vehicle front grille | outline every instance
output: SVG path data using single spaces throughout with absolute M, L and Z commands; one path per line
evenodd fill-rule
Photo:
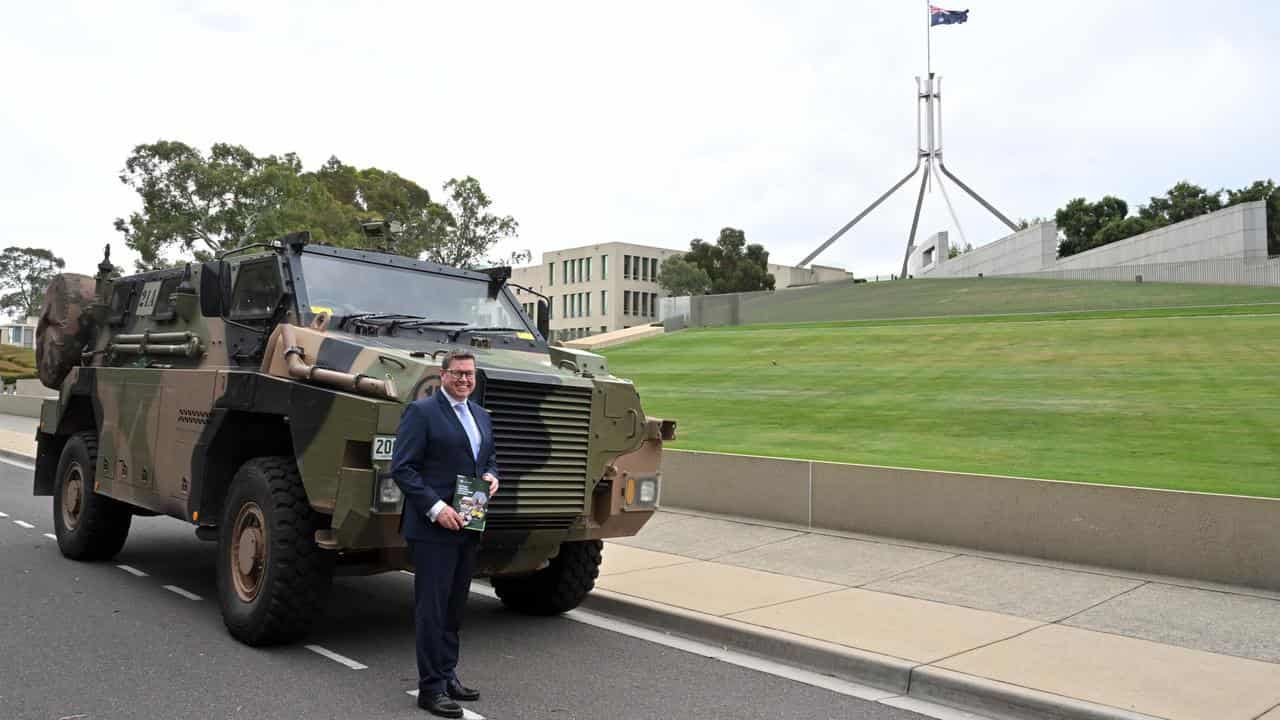
M 490 504 L 486 527 L 496 530 L 555 528 L 567 527 L 587 510 L 587 465 L 592 396 L 591 388 L 488 379 L 485 385 L 483 405 L 491 415 L 502 487 Z

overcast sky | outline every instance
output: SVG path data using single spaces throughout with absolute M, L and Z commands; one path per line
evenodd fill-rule
M 241 144 L 258 154 L 297 152 L 310 170 L 334 154 L 347 164 L 393 170 L 428 188 L 438 200 L 444 180 L 470 174 L 479 179 L 500 212 L 518 218 L 521 237 L 498 249 L 543 251 L 613 240 L 685 249 L 693 237 L 713 240 L 724 225 L 741 228 L 777 262 L 795 264 L 909 170 L 914 161 L 914 76 L 925 72 L 925 5 L 915 0 L 815 2 L 270 3 L 226 0 L 146 3 L 5 2 L 0 29 L 0 243 L 51 247 L 76 271 L 92 272 L 105 242 L 113 242 L 114 259 L 132 261 L 111 221 L 139 207 L 137 197 L 116 178 L 132 146 L 164 138 L 205 148 L 217 140 Z M 1183 178 L 1216 188 L 1279 175 L 1277 78 L 1280 12 L 1275 3 L 972 0 L 968 24 L 933 29 L 933 67 L 943 78 L 947 167 L 1011 218 L 1049 216 L 1070 197 L 1118 194 L 1135 206 Z M 816 260 L 865 275 L 898 270 L 914 201 L 914 186 L 902 190 Z M 1006 234 L 1002 226 L 956 188 L 949 189 L 969 242 L 983 244 Z M 920 235 L 954 228 L 937 190 L 927 197 Z

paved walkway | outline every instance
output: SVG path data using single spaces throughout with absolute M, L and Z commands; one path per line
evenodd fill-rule
M 914 697 L 975 707 L 984 697 L 1001 699 L 983 711 L 998 716 L 1013 704 L 1050 717 L 1154 717 L 1178 720 L 1280 720 L 1280 593 L 1151 576 L 837 532 L 823 532 L 665 508 L 636 537 L 607 542 L 596 597 L 616 607 L 629 604 L 667 628 L 714 627 L 717 638 L 740 633 L 773 642 L 769 647 L 800 647 L 829 657 L 847 655 L 851 662 L 826 669 L 853 681 L 886 688 L 884 697 Z M 33 457 L 35 419 L 1 416 L 0 454 Z
M 598 588 L 630 598 L 677 608 L 764 631 L 831 644 L 863 657 L 867 654 L 951 681 L 1002 688 L 1008 696 L 1037 690 L 1050 700 L 1076 700 L 1114 710 L 1181 720 L 1280 720 L 1280 594 L 1246 588 L 1221 586 L 839 533 L 824 533 L 676 510 L 663 510 L 637 537 L 607 542 Z M 1068 710 L 1062 717 L 1083 717 Z

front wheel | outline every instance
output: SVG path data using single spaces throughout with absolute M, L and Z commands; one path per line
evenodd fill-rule
M 225 625 L 233 637 L 253 647 L 293 641 L 305 635 L 315 617 L 323 612 L 333 574 L 333 554 L 315 545 L 315 531 L 327 526 L 324 516 L 310 508 L 295 461 L 287 457 L 260 457 L 249 460 L 237 471 L 223 509 L 218 542 L 217 579 L 219 600 Z
M 563 543 L 557 556 L 551 560 L 548 566 L 531 574 L 507 577 L 495 576 L 491 581 L 496 593 L 503 604 L 512 609 L 534 615 L 552 615 L 566 612 L 577 607 L 594 587 L 602 559 L 602 540 Z
M 74 560 L 91 561 L 109 560 L 121 550 L 127 538 L 131 523 L 131 506 L 95 492 L 95 487 L 98 441 L 96 432 L 87 431 L 77 433 L 69 438 L 64 447 L 57 468 L 54 487 L 53 508 L 55 534 L 59 548 L 63 555 Z

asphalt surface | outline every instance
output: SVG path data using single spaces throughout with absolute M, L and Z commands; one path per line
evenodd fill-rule
M 64 559 L 47 533 L 53 533 L 51 499 L 31 497 L 31 470 L 0 461 L 0 557 L 0 718 L 7 720 L 104 720 L 142 718 L 281 718 L 429 718 L 406 692 L 416 687 L 412 625 L 412 578 L 400 573 L 336 579 L 327 614 L 303 644 L 269 649 L 250 648 L 233 641 L 222 626 L 215 590 L 215 544 L 198 541 L 189 525 L 168 518 L 135 518 L 128 544 L 110 563 L 80 563 Z M 601 629 L 565 618 L 530 618 L 506 611 L 494 599 L 472 594 L 463 635 L 462 678 L 482 691 L 482 700 L 466 706 L 486 718 L 828 718 L 907 720 L 923 716 Z M 307 648 L 311 644 L 367 667 L 357 670 Z

